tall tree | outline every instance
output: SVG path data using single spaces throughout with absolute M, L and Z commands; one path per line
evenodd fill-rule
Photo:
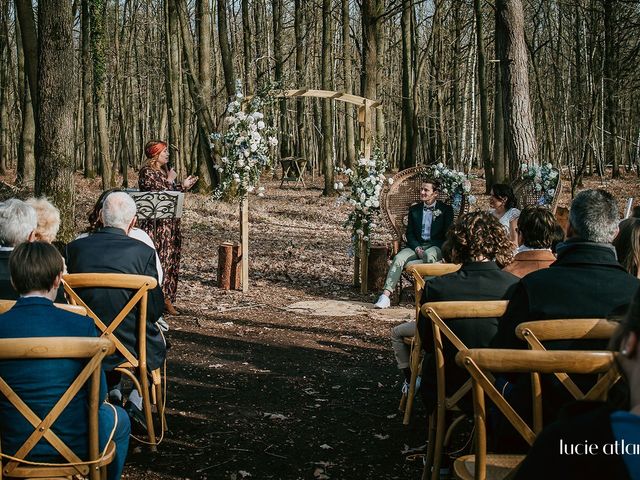
M 402 131 L 400 164 L 400 168 L 406 168 L 416 164 L 416 152 L 415 129 L 416 125 L 415 110 L 413 92 L 415 77 L 415 67 L 416 63 L 414 39 L 415 30 L 414 17 L 414 7 L 413 0 L 402 0 L 401 28 L 402 30 Z
M 349 0 L 342 0 L 342 31 L 343 69 L 344 89 L 345 93 L 353 93 L 352 65 L 352 54 L 350 34 L 350 21 Z M 346 103 L 344 104 L 345 112 L 345 142 L 346 154 L 345 163 L 348 168 L 352 167 L 355 163 L 356 159 L 354 123 L 352 118 L 353 106 Z
M 224 75 L 225 86 L 228 98 L 234 97 L 236 90 L 236 83 L 232 57 L 232 51 L 229 43 L 227 15 L 227 4 L 226 0 L 217 0 L 218 35 Z
M 333 102 L 329 99 L 322 99 L 321 128 L 322 136 L 321 153 L 320 157 L 323 163 L 324 183 L 323 195 L 335 195 L 336 193 L 334 186 L 334 168 L 335 164 L 333 153 L 333 127 L 332 110 Z M 332 75 L 331 63 L 332 37 L 331 0 L 322 0 L 322 56 L 321 81 L 323 90 L 332 90 L 332 85 L 331 79 Z
M 377 99 L 378 93 L 378 52 L 380 40 L 382 16 L 384 12 L 384 0 L 362 0 L 361 7 L 362 41 L 361 91 L 363 96 L 370 99 Z M 372 132 L 372 136 L 375 137 L 375 132 Z
M 105 28 L 107 0 L 90 0 L 91 26 L 91 39 L 93 63 L 93 75 L 94 95 L 98 144 L 98 148 L 102 177 L 102 184 L 104 189 L 115 187 L 115 177 L 109 151 L 109 136 L 107 120 L 106 95 L 106 77 L 107 65 Z
M 18 93 L 20 100 L 22 119 L 18 149 L 17 178 L 17 182 L 28 185 L 33 185 L 35 178 L 35 124 L 33 106 L 28 80 L 25 68 L 25 59 L 19 21 L 15 21 L 16 35 L 16 47 L 18 74 Z
M 208 0 L 197 0 L 196 5 L 196 23 L 198 39 L 198 78 L 200 86 L 202 98 L 205 105 L 210 105 L 212 101 L 211 52 L 211 12 Z M 210 190 L 212 186 L 212 179 L 208 169 L 208 165 L 211 161 L 210 135 L 212 132 L 206 130 L 206 125 L 199 121 L 198 136 L 198 158 L 196 170 L 200 178 L 197 186 L 200 192 L 206 192 Z
M 604 101 L 603 122 L 605 127 L 604 138 L 604 163 L 612 163 L 612 179 L 620 176 L 619 167 L 619 158 L 616 146 L 618 133 L 617 128 L 619 86 L 618 65 L 618 48 L 615 40 L 617 25 L 617 0 L 603 0 L 604 40 L 603 79 L 603 89 Z
M 305 71 L 304 52 L 305 47 L 303 29 L 303 19 L 302 0 L 294 0 L 294 23 L 295 47 L 295 64 L 296 88 L 304 88 Z M 304 98 L 296 98 L 295 102 L 296 116 L 296 131 L 295 154 L 298 157 L 305 157 L 303 148 L 304 144 Z
M 166 0 L 165 5 L 165 44 L 167 48 L 167 69 L 165 79 L 165 87 L 167 100 L 168 122 L 168 138 L 171 151 L 171 155 L 170 160 L 176 168 L 179 173 L 182 173 L 180 169 L 181 165 L 178 147 L 180 143 L 181 135 L 180 108 L 180 79 L 181 75 L 180 62 L 180 47 L 179 12 L 177 0 Z
M 509 174 L 512 179 L 516 177 L 521 164 L 538 164 L 537 145 L 530 105 L 528 73 L 528 57 L 524 33 L 524 19 L 523 8 L 521 0 L 497 0 L 497 20 L 504 33 L 504 44 L 499 56 L 503 83 L 502 87 L 503 107 L 505 126 L 505 142 L 509 159 Z
M 487 86 L 485 78 L 485 49 L 483 31 L 483 20 L 481 4 L 481 0 L 474 0 L 474 8 L 476 31 L 477 57 L 478 81 L 480 105 L 481 156 L 481 162 L 484 169 L 485 177 L 485 188 L 488 193 L 493 183 L 493 171 L 491 163 L 490 146 L 490 133 L 488 111 L 488 95 Z
M 272 0 L 273 51 L 274 59 L 274 79 L 278 88 L 284 88 L 283 77 L 284 66 L 283 39 L 283 5 L 282 0 Z M 291 140 L 288 128 L 288 122 L 286 108 L 286 99 L 283 98 L 278 101 L 279 123 L 279 129 L 281 133 L 281 139 L 279 145 L 280 153 L 280 157 L 283 158 L 290 156 L 290 148 Z
M 61 216 L 61 227 L 57 237 L 63 241 L 70 241 L 74 234 L 75 218 L 74 212 L 75 198 L 73 173 L 74 169 L 73 147 L 74 143 L 74 126 L 73 122 L 75 102 L 73 77 L 68 74 L 74 70 L 73 21 L 71 3 L 66 0 L 49 0 L 39 3 L 38 14 L 38 96 L 39 100 L 36 110 L 36 161 L 35 194 L 47 196 L 59 208 Z
M 82 0 L 81 11 L 81 47 L 82 69 L 82 89 L 83 103 L 84 161 L 84 173 L 87 178 L 94 178 L 96 174 L 94 155 L 94 136 L 93 119 L 94 113 L 92 97 L 93 90 L 92 77 L 91 75 L 92 67 L 91 31 L 89 5 L 89 0 Z

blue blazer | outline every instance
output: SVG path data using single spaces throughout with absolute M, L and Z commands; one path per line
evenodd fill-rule
M 453 221 L 454 216 L 452 207 L 440 201 L 436 201 L 435 209 L 441 212 L 439 215 L 433 217 L 431 228 L 431 237 L 429 242 L 440 249 L 446 238 L 446 234 Z M 410 207 L 408 216 L 408 220 L 406 236 L 407 240 L 407 246 L 413 250 L 428 241 L 421 238 L 422 231 L 423 209 L 423 202 L 420 202 Z
M 0 375 L 37 415 L 42 419 L 46 416 L 86 364 L 85 359 L 47 359 L 45 360 L 22 360 L 0 361 Z M 54 336 L 97 337 L 96 328 L 91 318 L 68 312 L 55 307 L 51 301 L 43 297 L 20 297 L 12 309 L 0 316 L 0 338 L 50 337 Z M 88 438 L 87 415 L 87 384 L 85 389 L 80 390 L 53 425 L 52 429 L 68 446 L 81 455 L 86 454 Z M 3 395 L 0 395 L 0 432 L 3 452 L 13 455 L 34 429 Z M 57 452 L 46 440 L 42 438 L 27 458 L 42 461 L 54 461 L 60 458 Z M 101 398 L 106 397 L 106 383 L 103 373 L 101 384 Z

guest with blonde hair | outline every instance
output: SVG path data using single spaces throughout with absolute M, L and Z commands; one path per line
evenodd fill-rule
M 36 198 L 32 197 L 25 201 L 35 209 L 37 217 L 37 227 L 35 231 L 35 240 L 48 243 L 53 243 L 56 237 L 60 227 L 60 213 L 58 209 L 44 197 Z

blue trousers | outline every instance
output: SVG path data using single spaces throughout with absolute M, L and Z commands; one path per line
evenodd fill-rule
M 107 480 L 120 480 L 127 456 L 131 427 L 130 420 L 125 410 L 120 407 L 115 407 L 105 404 L 100 406 L 98 419 L 99 425 L 99 435 L 100 449 L 104 448 L 115 425 L 115 431 L 112 439 L 115 443 L 116 450 L 114 460 L 107 466 Z M 117 424 L 115 416 L 114 408 L 117 413 Z

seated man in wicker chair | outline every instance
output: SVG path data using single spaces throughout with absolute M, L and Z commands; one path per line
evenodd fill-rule
M 453 222 L 454 214 L 451 206 L 437 200 L 440 189 L 439 181 L 429 178 L 422 180 L 420 191 L 420 202 L 414 205 L 409 209 L 406 236 L 407 245 L 395 256 L 384 285 L 384 290 L 374 305 L 375 308 L 388 308 L 390 304 L 390 296 L 401 276 L 403 270 L 406 266 L 419 263 L 434 263 L 442 259 L 441 247 L 445 239 L 447 230 Z

